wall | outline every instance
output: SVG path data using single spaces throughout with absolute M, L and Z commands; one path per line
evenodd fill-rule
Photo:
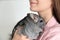
M 27 13 L 31 12 L 29 9 L 29 0 L 0 0 L 0 40 L 9 40 L 10 35 L 12 31 L 12 30 L 16 23 L 24 17 L 25 17 Z

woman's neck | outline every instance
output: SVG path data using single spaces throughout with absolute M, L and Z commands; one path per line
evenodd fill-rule
M 52 9 L 50 8 L 44 11 L 38 12 L 39 15 L 44 19 L 46 23 L 50 20 L 53 15 L 52 14 Z

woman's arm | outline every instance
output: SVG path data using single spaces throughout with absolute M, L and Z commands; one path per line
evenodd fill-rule
M 21 35 L 17 33 L 18 31 L 17 29 L 12 40 L 29 40 L 27 37 L 21 34 Z

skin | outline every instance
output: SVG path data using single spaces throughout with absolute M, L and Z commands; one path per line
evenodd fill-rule
M 47 23 L 49 19 L 53 16 L 52 13 L 52 0 L 30 0 L 30 9 L 33 11 L 37 12 L 40 16 L 44 18 L 45 22 Z
M 17 34 L 18 30 L 17 29 L 14 35 L 14 38 L 11 40 L 31 40 L 29 39 L 25 36 L 21 34 L 22 35 Z
M 29 0 L 30 4 L 30 10 L 36 12 L 42 17 L 43 17 L 46 23 L 48 22 L 53 15 L 52 14 L 52 0 Z M 17 34 L 18 30 L 17 30 L 14 35 L 13 39 L 11 40 L 30 40 L 30 39 L 23 35 L 19 35 Z

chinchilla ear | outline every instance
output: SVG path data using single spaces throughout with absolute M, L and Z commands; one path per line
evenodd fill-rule
M 33 13 L 28 13 L 27 16 L 29 16 L 35 23 L 38 22 L 38 15 L 37 15 Z
M 34 19 L 33 16 L 35 14 L 31 13 L 27 13 L 27 17 L 28 16 L 33 19 Z

